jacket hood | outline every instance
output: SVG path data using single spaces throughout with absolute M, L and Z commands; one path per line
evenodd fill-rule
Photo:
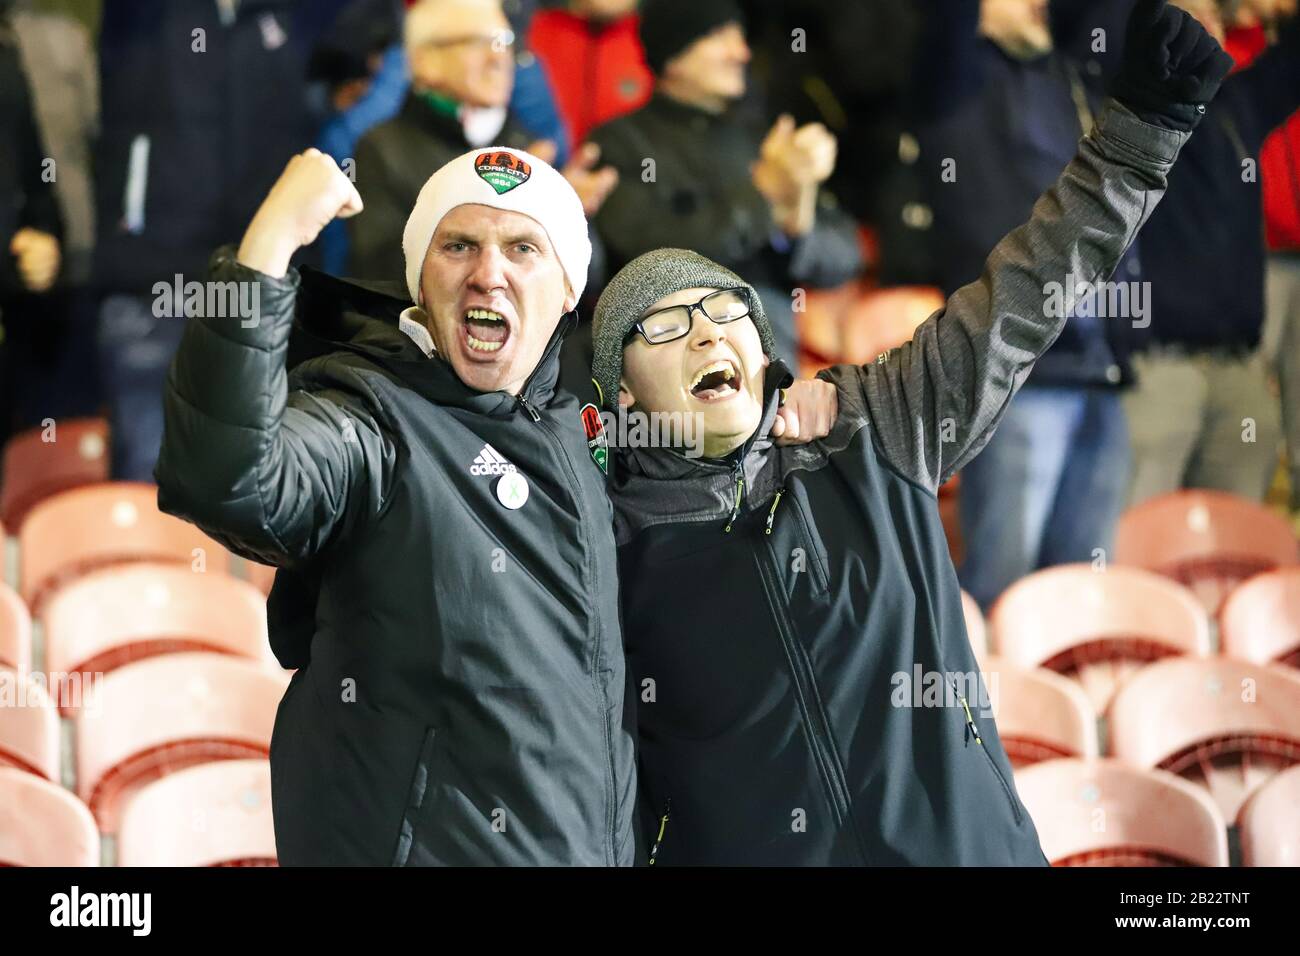
M 395 281 L 368 281 L 340 278 L 309 267 L 302 267 L 286 366 L 291 369 L 317 357 L 341 351 L 364 356 L 431 401 L 496 416 L 510 415 L 519 403 L 517 398 L 503 391 L 479 392 L 463 384 L 447 361 L 426 355 L 398 326 L 402 312 L 412 305 L 403 285 Z M 562 316 L 538 364 L 519 395 L 531 404 L 545 406 L 555 393 L 560 369 L 560 344 L 577 319 L 573 312 Z
M 611 488 L 617 509 L 622 502 L 634 502 L 638 510 L 649 509 L 656 514 L 673 515 L 672 520 L 723 518 L 736 507 L 736 482 L 743 475 L 745 488 L 753 488 L 773 446 L 769 433 L 780 406 L 780 390 L 793 382 L 793 375 L 780 359 L 772 359 L 764 375 L 764 412 L 759 425 L 742 446 L 723 459 L 691 458 L 679 450 L 668 448 L 614 448 L 619 467 L 612 471 Z

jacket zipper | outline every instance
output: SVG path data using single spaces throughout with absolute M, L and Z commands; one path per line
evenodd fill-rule
M 772 580 L 777 565 L 770 541 L 766 541 L 766 560 L 754 549 L 754 558 L 769 606 L 787 657 L 802 719 L 806 727 L 821 780 L 836 816 L 836 825 L 851 831 L 863 861 L 869 863 L 865 847 L 851 814 L 848 785 L 831 740 L 828 722 L 821 704 L 811 663 L 796 637 L 784 603 L 779 598 L 780 590 Z M 735 499 L 724 532 L 730 533 L 741 512 L 745 485 L 743 464 L 758 433 L 754 432 L 738 453 L 733 471 L 735 482 Z M 785 488 L 776 495 L 765 522 L 765 535 L 770 535 L 777 506 Z
M 790 665 L 799 708 L 806 727 L 822 781 L 837 818 L 837 826 L 849 829 L 852 833 L 864 862 L 868 862 L 866 852 L 851 812 L 847 781 L 831 741 L 828 723 L 821 705 L 811 664 L 798 642 L 784 605 L 778 598 L 779 589 L 773 583 L 771 566 L 755 550 L 755 559 L 768 603 Z M 770 541 L 767 545 L 768 558 L 774 562 Z
M 541 417 L 536 408 L 525 398 L 522 392 L 516 398 L 517 403 L 529 416 L 534 423 L 541 423 Z
M 963 707 L 965 717 L 967 733 L 967 740 L 973 737 L 977 745 L 982 745 L 983 743 L 973 719 L 967 700 L 964 696 L 958 695 L 958 699 Z
M 600 666 L 600 638 L 595 641 L 595 658 L 592 662 L 592 676 L 602 703 L 602 716 L 606 741 L 607 797 L 609 809 L 606 816 L 609 841 L 609 863 L 615 865 L 615 842 L 617 835 L 616 785 L 612 736 L 609 717 L 609 699 L 598 677 Z M 536 407 L 525 396 L 528 382 L 516 397 L 517 405 L 523 409 L 534 423 L 539 425 L 552 440 L 567 471 L 580 521 L 585 531 L 589 522 L 600 519 L 588 513 L 584 495 L 580 493 L 580 483 L 563 441 L 543 419 Z M 599 595 L 601 583 L 599 572 L 600 563 L 591 532 L 587 530 L 587 549 L 591 557 L 591 593 Z
M 1019 806 L 1011 789 L 988 748 L 984 747 L 982 738 L 975 723 L 966 697 L 959 693 L 955 682 L 950 681 L 954 692 L 964 711 L 965 729 L 964 744 L 973 738 L 976 744 L 981 748 L 989 762 L 990 767 L 1004 790 L 1011 807 L 1017 826 L 1022 822 L 1022 815 Z
M 767 601 L 788 659 L 801 715 L 808 733 L 820 776 L 837 818 L 837 826 L 850 825 L 865 861 L 866 853 L 850 815 L 847 782 L 830 743 L 830 734 L 816 691 L 811 665 L 796 639 L 784 605 L 778 598 L 779 589 L 771 581 L 772 571 L 755 548 L 753 553 Z M 743 463 L 753 440 L 752 436 L 737 456 L 733 471 L 735 486 L 735 499 L 724 532 L 729 534 L 740 514 L 744 489 Z M 765 531 L 769 532 L 776 509 L 776 500 L 768 513 Z M 775 562 L 771 542 L 767 541 L 767 555 Z M 810 700 L 817 701 L 815 717 Z
M 726 524 L 723 529 L 724 533 L 730 533 L 735 522 L 739 516 L 743 499 L 745 484 L 743 469 L 743 457 L 738 459 L 733 469 L 733 476 L 735 484 L 735 489 L 733 505 Z
M 567 469 L 574 492 L 575 505 L 587 537 L 587 548 L 591 558 L 591 594 L 601 594 L 601 581 L 599 573 L 600 563 L 588 522 L 601 520 L 599 516 L 592 516 L 586 508 L 585 495 L 581 493 L 580 483 L 572 462 L 562 441 L 526 399 L 521 398 L 521 403 L 536 423 L 552 438 Z M 602 716 L 606 740 L 607 788 L 609 808 L 607 815 L 607 825 L 610 841 L 610 864 L 615 866 L 617 817 L 616 797 L 617 793 L 614 762 L 612 731 L 610 724 L 608 696 L 599 678 L 601 645 L 598 637 L 595 648 L 595 656 L 592 662 L 592 677 L 602 703 Z
M 527 398 L 528 393 L 532 390 L 533 383 L 538 373 L 552 358 L 559 349 L 568 333 L 577 325 L 576 312 L 569 312 L 562 316 L 536 365 L 525 381 L 515 397 L 516 405 L 525 409 L 534 422 L 540 422 L 540 416 L 535 408 Z
M 765 522 L 765 535 L 772 535 L 775 514 L 781 498 L 786 489 L 782 488 L 776 492 Z
M 581 525 L 586 535 L 587 550 L 591 557 L 591 594 L 599 594 L 601 584 L 599 572 L 600 562 L 598 558 L 589 522 L 600 519 L 589 514 L 586 505 L 586 496 L 580 493 L 581 484 L 563 441 L 544 420 L 536 407 L 526 396 L 539 369 L 548 362 L 574 323 L 569 314 L 563 317 L 536 368 L 515 397 L 517 406 L 550 437 L 566 470 Z M 608 810 L 606 815 L 609 844 L 608 852 L 610 866 L 615 864 L 615 842 L 617 835 L 616 785 L 612 735 L 609 716 L 609 699 L 598 677 L 600 666 L 600 639 L 595 641 L 595 657 L 592 662 L 592 677 L 602 703 L 602 716 L 606 742 L 607 796 Z
M 723 529 L 724 533 L 730 533 L 741 513 L 745 490 L 744 463 L 760 434 L 757 429 L 734 454 L 732 470 L 734 485 L 734 495 L 733 504 L 726 524 Z M 773 369 L 769 368 L 764 385 L 764 409 L 773 400 L 779 388 L 780 382 L 771 379 Z M 782 493 L 778 492 L 768 517 L 767 534 L 771 534 L 771 523 L 774 517 L 776 505 Z M 784 365 L 778 361 L 776 368 L 783 370 L 783 377 L 789 377 Z
M 648 866 L 655 866 L 657 855 L 662 845 L 667 825 L 670 819 L 671 803 L 671 798 L 666 800 L 664 812 L 660 819 L 658 831 L 650 851 L 648 861 Z

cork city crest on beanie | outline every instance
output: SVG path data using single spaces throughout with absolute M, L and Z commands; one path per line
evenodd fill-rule
M 759 334 L 763 350 L 770 360 L 775 355 L 772 329 L 757 292 L 735 273 L 695 252 L 673 248 L 661 248 L 641 255 L 624 266 L 607 284 L 596 305 L 592 328 L 594 351 L 592 374 L 604 406 L 617 409 L 619 388 L 622 375 L 624 344 L 635 323 L 658 301 L 666 296 L 691 288 L 742 288 L 747 290 L 751 304 L 750 316 Z M 702 321 L 697 312 L 693 321 Z
M 683 51 L 697 40 L 729 22 L 744 23 L 743 13 L 736 0 L 645 0 L 641 5 L 639 30 L 647 64 L 656 75 L 661 74 L 667 62 Z
M 413 302 L 422 306 L 420 284 L 423 263 L 438 225 L 449 210 L 464 204 L 476 204 L 525 214 L 543 226 L 576 298 L 582 297 L 592 251 L 584 209 L 578 195 L 563 175 L 544 161 L 524 151 L 503 146 L 470 151 L 446 163 L 429 178 L 421 190 L 403 232 L 406 286 Z

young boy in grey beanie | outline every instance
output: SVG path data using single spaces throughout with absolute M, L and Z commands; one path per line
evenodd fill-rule
M 993 249 L 981 279 L 961 289 L 904 344 L 866 367 L 840 366 L 821 375 L 838 400 L 839 415 L 826 438 L 795 448 L 775 448 L 766 437 L 789 375 L 772 356 L 772 332 L 760 301 L 745 280 L 693 252 L 663 248 L 635 259 L 610 281 L 596 308 L 593 375 L 608 409 L 700 416 L 703 422 L 703 458 L 673 448 L 619 447 L 610 490 L 614 501 L 629 687 L 636 691 L 642 832 L 656 864 L 816 864 L 1041 865 L 1046 861 L 1033 823 L 1017 796 L 988 695 L 996 674 L 981 679 L 965 629 L 960 594 L 936 504 L 936 489 L 984 446 L 1012 396 L 1060 331 L 1067 311 L 1048 308 L 1048 289 L 1072 276 L 1106 279 L 1163 193 L 1172 164 L 1231 62 L 1195 20 L 1157 0 L 1139 0 L 1130 23 L 1125 61 L 1110 102 L 1060 177 L 1036 204 L 1031 218 Z

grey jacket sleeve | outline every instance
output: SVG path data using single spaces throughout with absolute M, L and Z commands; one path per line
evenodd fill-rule
M 1121 105 L 1109 99 L 1093 130 L 1081 140 L 1077 153 L 1054 184 L 1036 201 L 1030 220 L 1004 237 L 989 255 L 981 278 L 955 291 L 944 306 L 919 327 L 910 341 L 865 366 L 838 366 L 820 374 L 837 385 L 842 413 L 866 420 L 887 461 L 907 477 L 933 491 L 985 446 L 1011 399 L 1027 377 L 1035 360 L 1049 348 L 1064 326 L 1070 287 L 1107 279 L 1165 191 L 1168 174 L 1187 135 L 1145 124 Z M 1100 321 L 1131 321 L 1121 317 Z
M 210 281 L 245 284 L 260 304 L 256 321 L 205 316 L 190 318 L 164 390 L 164 439 L 155 472 L 160 510 L 191 521 L 237 553 L 264 563 L 287 567 L 315 556 L 356 517 L 379 511 L 395 455 L 375 412 L 379 401 L 367 402 L 360 377 L 346 387 L 290 391 L 284 363 L 298 282 L 295 270 L 279 280 L 237 264 L 233 248 L 225 247 L 213 257 Z

